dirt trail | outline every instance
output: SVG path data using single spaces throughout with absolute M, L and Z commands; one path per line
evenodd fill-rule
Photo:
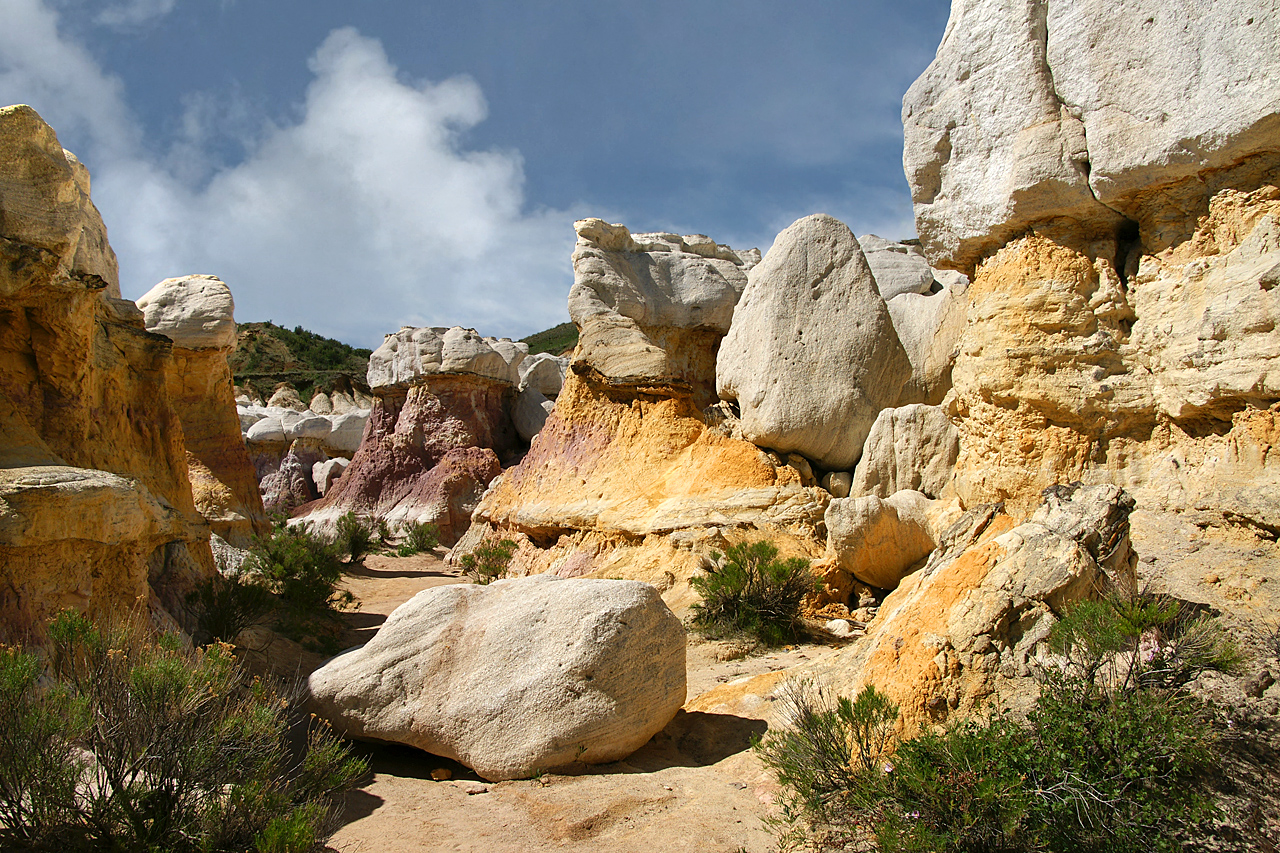
M 488 784 L 460 764 L 406 747 L 357 744 L 357 750 L 371 760 L 372 779 L 347 796 L 345 822 L 329 843 L 342 853 L 408 853 L 412 851 L 459 851 L 527 853 L 548 850 L 652 853 L 656 850 L 707 853 L 763 853 L 774 848 L 774 838 L 763 820 L 774 811 L 776 788 L 750 750 L 751 738 L 767 731 L 768 707 L 753 710 L 759 717 L 684 710 L 642 749 L 621 763 L 582 768 L 580 773 Z M 351 645 L 367 641 L 395 607 L 422 589 L 464 580 L 434 555 L 400 558 L 374 555 L 347 582 L 362 606 L 349 616 Z M 816 659 L 834 650 L 819 646 L 801 646 L 735 660 L 723 660 L 733 652 L 726 644 L 699 641 L 691 637 L 688 652 L 689 701 L 713 688 Z M 436 782 L 430 775 L 448 769 L 451 779 Z

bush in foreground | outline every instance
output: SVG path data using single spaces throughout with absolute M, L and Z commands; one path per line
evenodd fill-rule
M 779 561 L 777 548 L 768 541 L 751 542 L 727 547 L 722 566 L 709 570 L 706 575 L 692 578 L 690 584 L 704 599 L 692 607 L 694 625 L 710 636 L 741 634 L 752 635 L 765 644 L 778 644 L 796 639 L 801 631 L 800 611 L 803 600 L 815 590 L 816 582 L 806 560 L 797 557 Z
M 423 522 L 411 522 L 404 529 L 404 538 L 397 549 L 398 556 L 409 556 L 430 551 L 439 545 L 439 529 L 434 525 Z
M 1139 598 L 1081 603 L 1067 612 L 1048 638 L 1056 663 L 1039 674 L 1042 696 L 1025 723 L 1002 718 L 962 723 L 902 741 L 890 753 L 887 741 L 867 737 L 897 720 L 897 710 L 871 686 L 853 700 L 835 699 L 811 686 L 797 686 L 785 698 L 791 726 L 770 733 L 756 748 L 787 790 L 783 819 L 793 841 L 812 833 L 885 851 L 1139 851 L 1179 849 L 1178 835 L 1214 815 L 1214 803 L 1204 780 L 1215 764 L 1215 734 L 1205 709 L 1180 687 L 1200 671 L 1235 668 L 1241 659 L 1235 646 L 1212 620 L 1186 614 L 1176 602 Z
M 365 556 L 369 554 L 374 544 L 375 532 L 370 526 L 351 510 L 338 517 L 335 526 L 335 535 L 334 544 L 340 554 L 346 554 L 352 566 L 361 564 Z
M 311 724 L 304 746 L 291 746 L 288 734 L 298 715 L 289 699 L 261 682 L 245 685 L 227 649 L 217 645 L 191 652 L 174 636 L 151 637 L 138 626 L 101 629 L 69 611 L 51 624 L 52 655 L 48 679 L 41 679 L 43 667 L 34 656 L 14 648 L 0 649 L 0 849 L 75 851 L 131 851 L 304 853 L 330 834 L 336 818 L 335 794 L 352 786 L 367 769 L 323 724 Z

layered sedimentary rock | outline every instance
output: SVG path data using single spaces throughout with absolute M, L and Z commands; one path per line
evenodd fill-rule
M 481 494 L 500 470 L 500 460 L 511 456 L 520 446 L 511 418 L 511 407 L 525 350 L 483 338 L 474 331 L 455 327 L 450 329 L 408 328 L 388 337 L 370 358 L 368 380 L 376 399 L 363 439 L 342 476 L 308 514 L 309 521 L 324 525 L 349 510 L 368 517 L 384 518 L 394 526 L 416 521 L 438 525 L 441 541 L 450 545 L 464 533 Z
M 1280 65 L 1272 48 L 1280 32 L 1276 9 L 1245 2 L 1214 3 L 1088 0 L 1072 3 L 986 1 L 955 4 L 938 55 L 904 97 L 904 163 L 916 210 L 917 227 L 928 258 L 965 270 L 1030 227 L 1048 225 L 1081 238 L 1113 235 L 1126 218 L 1137 223 L 1146 248 L 1156 253 L 1189 238 L 1210 197 L 1226 186 L 1245 187 L 1273 174 L 1280 154 Z
M 1040 508 L 1022 525 L 993 505 L 975 506 L 945 532 L 925 567 L 910 575 L 884 600 L 866 638 L 838 661 L 828 674 L 843 695 L 853 695 L 866 684 L 874 684 L 899 705 L 907 725 L 921 725 L 975 712 L 999 694 L 1007 704 L 1035 698 L 1027 677 L 1041 642 L 1065 605 L 1118 586 L 1132 588 L 1137 559 L 1129 543 L 1129 516 L 1135 501 L 1116 486 L 1100 486 L 1051 489 Z
M 957 5 L 938 57 L 904 99 L 905 161 L 923 245 L 931 263 L 974 271 L 948 408 L 962 435 L 955 489 L 968 504 L 1000 500 L 1016 513 L 1029 511 L 1046 485 L 1077 480 L 1117 482 L 1153 508 L 1202 511 L 1265 526 L 1279 482 L 1269 460 L 1271 409 L 1280 398 L 1276 374 L 1276 225 L 1280 195 L 1280 64 L 1268 48 L 1280 33 L 1280 13 L 1228 3 L 1203 6 L 1143 2 L 1052 4 L 1042 0 L 1019 7 L 995 1 Z
M 169 393 L 181 417 L 189 462 L 189 471 L 197 507 L 218 535 L 235 546 L 247 547 L 253 535 L 266 533 L 267 524 L 255 471 L 242 438 L 227 358 L 235 345 L 234 302 L 229 288 L 215 276 L 194 275 L 163 280 L 137 301 L 149 331 L 166 336 L 173 342 L 174 371 L 170 374 Z
M 670 722 L 685 700 L 685 630 L 651 586 L 628 581 L 564 580 L 541 576 L 498 581 L 488 586 L 456 585 L 426 590 L 396 610 L 368 644 L 333 659 L 309 678 L 313 708 L 347 735 L 404 743 L 460 761 L 492 781 L 521 778 L 576 763 L 598 764 L 624 759 Z
M 783 452 L 797 452 L 828 469 L 849 469 L 860 457 L 864 440 L 881 409 L 896 404 L 911 367 L 858 243 L 847 227 L 831 217 L 820 214 L 801 219 L 779 234 L 763 261 L 751 269 L 747 286 L 719 352 L 715 374 L 720 398 L 737 402 L 743 435 L 751 442 Z
M 758 253 L 737 252 L 700 235 L 632 234 L 624 227 L 589 218 L 575 223 L 578 238 L 573 257 L 575 280 L 569 296 L 569 314 L 581 333 L 571 364 L 575 373 L 594 372 L 601 382 L 620 388 L 687 386 L 699 407 L 715 403 L 714 373 L 717 348 L 732 319 L 735 305 L 746 284 L 746 272 L 759 260 Z
M 88 171 L 60 147 L 56 135 L 29 106 L 0 109 L 0 400 L 0 605 L 0 630 L 17 640 L 30 630 L 40 635 L 45 618 L 67 605 L 96 612 L 116 611 L 140 599 L 151 604 L 154 613 L 182 618 L 184 593 L 213 567 L 206 526 L 194 503 L 181 418 L 169 395 L 175 364 L 171 340 L 146 331 L 142 311 L 119 297 L 115 261 L 100 217 L 91 202 Z

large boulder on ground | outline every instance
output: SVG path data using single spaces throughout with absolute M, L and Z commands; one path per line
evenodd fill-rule
M 573 254 L 574 280 L 568 303 L 570 316 L 581 332 L 573 358 L 573 370 L 593 372 L 610 385 L 624 387 L 681 387 L 693 394 L 699 407 L 713 403 L 716 346 L 729 327 L 735 305 L 746 284 L 746 272 L 758 259 L 757 255 L 735 251 L 700 235 L 632 234 L 623 226 L 588 218 L 574 224 L 579 238 Z
M 883 410 L 877 417 L 865 444 L 863 455 L 854 472 L 849 494 L 854 497 L 870 495 L 886 498 L 902 490 L 919 491 L 931 498 L 938 498 L 951 479 L 959 449 L 959 436 L 943 407 L 913 404 L 906 406 Z
M 896 403 L 911 367 L 856 239 L 844 224 L 822 213 L 801 219 L 780 233 L 762 262 L 750 270 L 747 288 L 734 313 L 733 323 L 719 350 L 716 377 L 720 398 L 738 402 L 742 432 L 749 441 L 783 452 L 797 452 L 829 469 L 849 469 L 860 458 L 864 441 L 879 411 Z
M 1051 220 L 1082 235 L 1113 233 L 1127 218 L 1138 222 L 1147 247 L 1156 252 L 1189 236 L 1209 197 L 1224 185 L 1224 170 L 1242 166 L 1257 175 L 1280 164 L 1280 59 L 1273 47 L 1280 36 L 1280 15 L 1274 7 L 1238 0 L 1214 3 L 1096 0 L 1069 3 L 983 1 L 954 4 L 945 37 L 934 60 L 903 98 L 904 162 L 922 242 L 928 258 L 964 270 L 1034 224 Z
M 670 722 L 685 700 L 685 631 L 651 586 L 629 581 L 567 580 L 539 576 L 497 581 L 487 586 L 455 585 L 425 590 L 393 612 L 370 643 L 334 658 L 308 679 L 314 710 L 349 736 L 402 743 L 460 761 L 491 781 L 521 778 L 577 763 L 596 764 L 624 759 Z

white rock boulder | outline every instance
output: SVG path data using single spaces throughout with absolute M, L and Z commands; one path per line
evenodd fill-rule
M 528 388 L 535 388 L 545 397 L 552 399 L 558 396 L 565 380 L 569 365 L 569 359 L 552 355 L 548 353 L 539 353 L 530 356 L 521 363 L 519 368 L 520 374 L 519 386 L 521 390 Z
M 863 456 L 855 470 L 849 494 L 855 497 L 870 495 L 886 498 L 902 490 L 918 491 L 931 498 L 937 498 L 950 481 L 959 451 L 959 435 L 942 406 L 913 405 L 883 410 L 878 416 L 866 441 Z
M 799 220 L 779 234 L 763 261 L 750 271 L 748 285 L 734 313 L 732 325 L 719 349 L 716 372 L 719 397 L 739 403 L 741 432 L 752 442 L 781 452 L 798 452 L 826 469 L 847 470 L 860 458 L 864 441 L 879 411 L 896 403 L 911 367 L 858 243 L 846 225 L 823 213 Z
M 330 415 L 329 419 L 333 429 L 325 436 L 322 444 L 323 450 L 333 456 L 352 456 L 360 446 L 365 428 L 370 415 L 370 409 L 350 411 L 343 414 Z
M 514 367 L 493 345 L 474 330 L 455 326 L 451 328 L 403 328 L 395 334 L 387 335 L 383 343 L 370 357 L 367 375 L 368 384 L 374 391 L 395 386 L 409 386 L 422 377 L 438 374 L 470 374 L 514 385 L 518 380 L 518 365 Z
M 652 587 L 638 582 L 579 579 L 564 580 L 544 575 L 493 582 L 489 586 L 453 585 L 425 590 L 395 610 L 369 643 L 332 659 L 309 678 L 313 709 L 349 736 L 403 743 L 462 762 L 490 781 L 520 778 L 579 762 L 591 764 L 620 760 L 639 748 L 672 719 L 685 700 L 685 630 Z
M 918 244 L 897 243 L 869 233 L 857 238 L 876 282 L 879 293 L 886 302 L 901 293 L 927 294 L 934 285 L 934 275 Z
M 234 303 L 230 289 L 215 275 L 190 275 L 163 280 L 157 284 L 135 303 L 143 311 L 148 331 L 165 335 L 182 347 L 195 350 L 204 349 L 233 350 L 236 343 L 236 325 L 233 317 Z

